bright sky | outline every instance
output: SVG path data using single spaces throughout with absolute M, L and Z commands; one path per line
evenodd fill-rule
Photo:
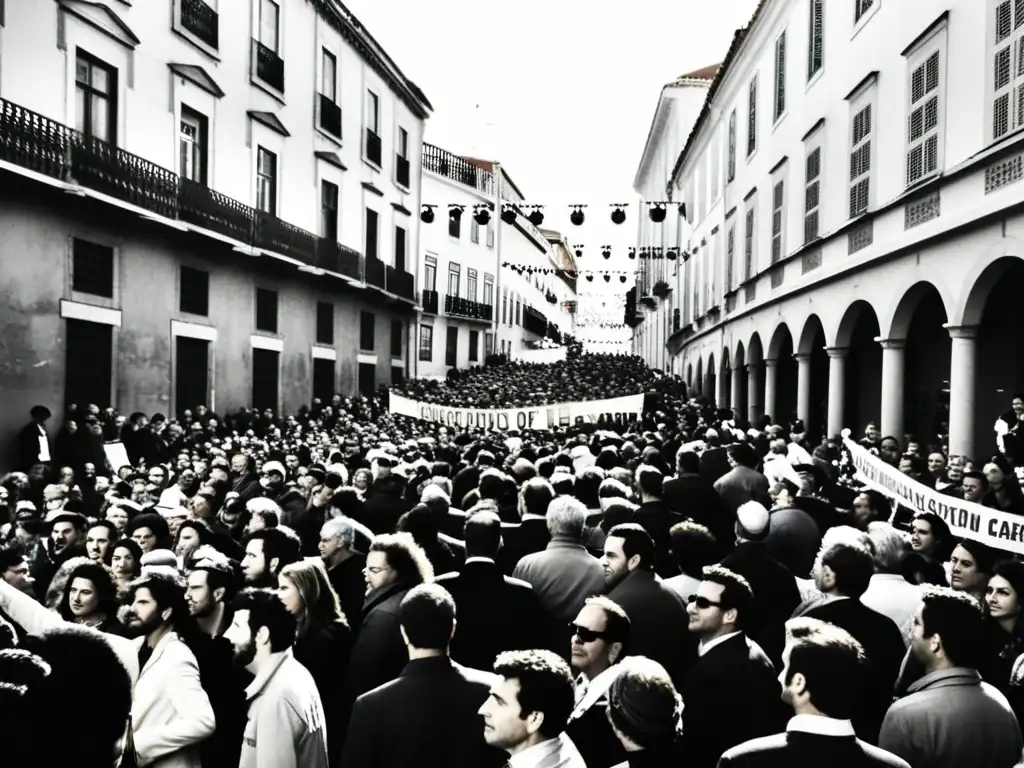
M 625 258 L 626 248 L 637 241 L 636 198 L 632 185 L 662 85 L 682 74 L 723 60 L 735 30 L 747 24 L 758 0 L 433 0 L 344 0 L 348 7 L 392 57 L 405 74 L 419 85 L 436 109 L 426 126 L 426 140 L 454 153 L 499 160 L 529 202 L 546 205 L 544 227 L 561 230 L 572 244 L 584 244 L 580 268 L 632 269 L 637 262 Z M 631 202 L 626 223 L 616 226 L 609 223 L 610 203 Z M 568 221 L 569 203 L 587 203 L 585 224 L 577 228 Z M 604 282 L 597 278 L 592 284 L 580 279 L 580 290 L 596 291 Z M 614 277 L 606 289 L 621 293 L 629 287 Z M 613 245 L 613 257 L 607 262 L 599 256 L 602 244 Z

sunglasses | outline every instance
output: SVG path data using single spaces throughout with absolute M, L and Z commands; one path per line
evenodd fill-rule
M 721 608 L 723 603 L 712 601 L 705 597 L 694 594 L 688 597 L 687 602 L 690 604 L 694 604 L 698 609 L 703 610 L 713 607 Z
M 585 644 L 593 642 L 599 639 L 606 639 L 608 633 L 592 630 L 570 622 L 569 627 L 572 636 L 578 637 L 581 643 Z

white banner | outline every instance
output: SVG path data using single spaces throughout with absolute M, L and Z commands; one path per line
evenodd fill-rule
M 850 452 L 858 479 L 870 487 L 894 499 L 914 512 L 931 512 L 942 518 L 956 537 L 975 540 L 1002 550 L 1024 555 L 1024 518 L 943 494 L 908 477 L 847 437 L 843 439 Z
M 536 407 L 501 409 L 484 409 L 451 407 L 416 401 L 391 392 L 389 396 L 390 401 L 389 410 L 391 414 L 407 416 L 454 427 L 488 428 L 502 431 L 513 430 L 549 430 L 581 423 L 596 423 L 603 417 L 607 420 L 624 423 L 642 415 L 644 404 L 644 394 L 639 394 L 610 399 L 563 403 Z
M 553 348 L 525 349 L 518 352 L 514 355 L 516 362 L 529 363 L 551 364 L 565 361 L 567 354 L 567 349 L 564 347 L 555 347 Z

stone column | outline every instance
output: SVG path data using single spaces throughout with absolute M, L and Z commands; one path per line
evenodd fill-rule
M 747 418 L 752 424 L 756 422 L 761 414 L 760 395 L 758 388 L 758 370 L 761 363 L 752 363 L 747 365 L 747 384 L 748 392 L 747 399 L 748 413 Z
M 766 369 L 763 411 L 772 418 L 773 424 L 780 423 L 775 412 L 777 385 L 778 360 L 774 359 L 765 359 L 764 364 Z
M 794 355 L 798 365 L 797 398 L 797 418 L 804 421 L 809 426 L 811 405 L 811 355 L 807 353 L 798 353 Z
M 742 392 L 746 379 L 744 375 L 744 370 L 741 366 L 732 369 L 731 384 L 731 393 L 730 404 L 737 419 L 743 416 L 738 410 L 742 401 Z
M 954 326 L 946 325 L 951 341 L 950 400 L 949 431 L 949 454 L 972 455 L 973 446 L 976 391 L 976 348 L 977 326 Z
M 826 348 L 829 358 L 829 386 L 827 431 L 829 436 L 840 434 L 844 427 L 845 383 L 845 362 L 849 348 L 839 347 Z
M 729 408 L 731 405 L 731 373 L 730 369 L 723 367 L 719 372 L 718 378 L 716 379 L 718 391 L 716 395 L 718 408 Z
M 880 428 L 883 435 L 892 435 L 902 443 L 904 431 L 904 387 L 906 339 L 882 339 L 877 339 L 882 348 L 881 421 Z

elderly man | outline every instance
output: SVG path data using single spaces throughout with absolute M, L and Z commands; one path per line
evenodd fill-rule
M 363 571 L 366 563 L 366 556 L 357 550 L 356 543 L 358 523 L 347 517 L 336 517 L 325 522 L 320 533 L 319 554 L 327 571 L 328 579 L 338 596 L 343 611 L 353 631 L 358 631 L 362 618 L 362 610 L 366 587 Z M 371 533 L 366 529 L 365 534 Z

